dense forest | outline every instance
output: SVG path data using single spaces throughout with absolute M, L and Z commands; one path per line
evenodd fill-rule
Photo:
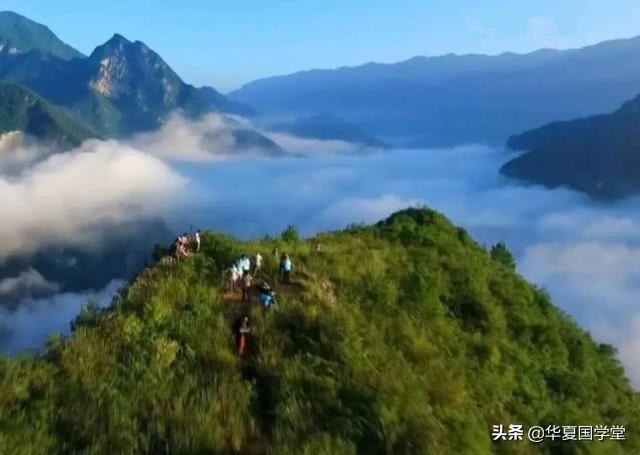
M 106 311 L 88 304 L 74 323 L 71 337 L 52 336 L 39 354 L 0 359 L 0 453 L 273 453 L 277 454 L 420 453 L 434 454 L 533 453 L 640 453 L 640 404 L 610 346 L 599 344 L 552 304 L 546 293 L 518 276 L 507 248 L 502 243 L 487 251 L 439 213 L 425 209 L 411 209 L 397 213 L 374 226 L 352 226 L 343 231 L 321 234 L 312 239 L 300 239 L 293 228 L 281 235 L 243 243 L 220 233 L 204 233 L 201 253 L 180 262 L 163 260 L 142 270 Z M 240 254 L 261 252 L 265 260 L 261 279 L 277 282 L 276 250 L 290 253 L 294 263 L 293 283 L 279 292 L 277 306 L 264 312 L 256 302 L 248 307 L 223 290 L 223 269 Z M 628 429 L 626 441 L 547 441 L 537 446 L 526 441 L 492 441 L 491 429 L 494 424 L 552 425 L 623 425 Z M 234 324 L 247 311 L 252 325 L 245 356 L 236 355 Z

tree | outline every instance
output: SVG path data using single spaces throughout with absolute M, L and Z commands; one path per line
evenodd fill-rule
M 511 269 L 516 269 L 516 264 L 514 258 L 512 254 L 503 242 L 498 242 L 497 244 L 493 245 L 490 251 L 490 255 L 493 260 Z
M 282 233 L 281 236 L 284 241 L 289 242 L 297 242 L 299 239 L 299 235 L 297 230 L 295 226 L 292 225 L 288 225 Z

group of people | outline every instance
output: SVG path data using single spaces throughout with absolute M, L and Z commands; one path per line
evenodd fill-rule
M 239 287 L 242 292 L 241 302 L 250 302 L 253 277 L 258 275 L 263 265 L 263 256 L 257 251 L 252 260 L 244 253 L 227 269 L 229 291 L 235 292 Z M 173 255 L 177 260 L 190 257 L 199 252 L 201 247 L 201 230 L 197 229 L 191 236 L 186 233 L 177 236 L 172 245 Z M 245 315 L 238 322 L 236 326 L 237 347 L 239 355 L 243 355 L 246 348 L 247 337 L 251 331 L 249 317 Z M 279 266 L 279 273 L 282 284 L 289 285 L 294 264 L 289 255 L 284 253 L 280 256 L 276 248 L 274 255 L 276 260 L 280 259 Z M 260 288 L 258 300 L 263 308 L 267 309 L 276 304 L 275 292 L 265 280 Z
M 237 347 L 238 355 L 242 356 L 245 350 L 247 338 L 251 331 L 251 325 L 250 327 L 249 317 L 245 314 L 241 319 L 236 328 Z M 259 301 L 263 308 L 263 309 L 267 309 L 276 304 L 275 293 L 269 284 L 265 282 L 260 288 Z
M 186 233 L 177 236 L 173 244 L 173 252 L 176 259 L 187 258 L 200 251 L 201 243 L 201 232 L 198 228 L 194 234 L 190 236 Z
M 263 261 L 263 257 L 258 251 L 254 257 L 253 264 L 249 257 L 245 254 L 241 255 L 238 259 L 229 266 L 226 271 L 227 281 L 227 287 L 229 291 L 234 292 L 239 288 L 242 292 L 242 301 L 249 301 L 249 291 L 253 282 L 253 277 L 257 276 L 262 269 Z M 280 258 L 279 272 L 282 284 L 290 284 L 292 269 L 293 271 L 293 264 L 289 255 L 284 252 Z M 277 250 L 274 254 L 278 256 Z
M 234 292 L 239 286 L 242 292 L 242 301 L 245 302 L 250 300 L 250 291 L 253 280 L 253 276 L 257 275 L 262 267 L 263 259 L 259 252 L 254 256 L 253 269 L 251 260 L 245 253 L 227 268 L 228 284 L 229 290 Z
M 263 265 L 263 256 L 258 252 L 254 256 L 253 265 L 250 258 L 244 254 L 228 267 L 229 287 L 231 291 L 235 291 L 239 285 L 242 293 L 241 301 L 249 303 L 251 298 L 251 289 L 253 282 L 253 276 L 257 276 Z M 244 355 L 248 336 L 251 332 L 251 326 L 249 321 L 249 317 L 245 315 L 240 320 L 236 327 L 237 351 L 240 356 Z M 277 304 L 275 292 L 268 282 L 264 281 L 260 287 L 258 300 L 262 308 L 266 310 Z M 288 254 L 283 254 L 280 258 L 280 265 L 279 270 L 283 284 L 290 284 L 290 276 L 293 268 L 293 264 Z M 277 259 L 278 257 L 277 250 L 274 254 Z

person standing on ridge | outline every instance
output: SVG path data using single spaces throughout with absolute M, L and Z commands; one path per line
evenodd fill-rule
M 180 260 L 180 246 L 181 242 L 180 240 L 180 236 L 177 236 L 174 241 L 172 245 L 172 253 L 176 260 Z
M 246 339 L 248 335 L 251 331 L 251 329 L 248 316 L 244 316 L 241 321 L 238 328 L 237 333 L 237 337 L 238 341 L 237 343 L 238 351 L 238 355 L 243 356 L 246 345 Z
M 250 272 L 251 265 L 250 260 L 246 254 L 242 254 L 238 260 L 237 263 L 238 268 L 241 274 L 244 274 L 244 272 Z
M 263 260 L 263 258 L 259 252 L 257 252 L 255 256 L 254 275 L 255 276 L 257 276 L 261 268 Z
M 276 304 L 274 292 L 266 281 L 261 287 L 259 299 L 264 310 L 268 309 L 272 305 Z
M 227 270 L 227 275 L 229 291 L 233 293 L 234 292 L 235 292 L 239 276 L 238 270 L 235 263 L 232 263 L 228 269 Z
M 241 301 L 244 302 L 250 303 L 250 294 L 252 282 L 252 277 L 249 272 L 245 271 L 242 276 L 241 289 L 242 287 L 242 294 Z
M 201 251 L 200 250 L 201 244 L 201 232 L 199 228 L 195 233 L 196 251 L 197 252 Z
M 290 284 L 290 275 L 293 267 L 292 262 L 288 254 L 285 253 L 281 261 L 280 268 L 282 274 L 283 284 Z

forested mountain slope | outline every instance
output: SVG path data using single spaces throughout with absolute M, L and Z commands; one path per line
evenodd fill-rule
M 40 97 L 28 90 L 15 84 L 0 82 L 0 134 L 13 131 L 21 131 L 46 143 L 52 143 L 64 147 L 77 146 L 85 139 L 96 137 L 95 133 L 56 108 Z
M 550 187 L 565 186 L 584 192 L 595 198 L 619 198 L 640 193 L 640 96 L 626 102 L 614 112 L 565 122 L 555 122 L 511 137 L 507 144 L 510 149 L 527 152 L 511 160 L 502 167 L 501 172 L 505 175 L 534 183 L 540 183 Z
M 437 212 L 413 209 L 398 213 L 376 225 L 323 234 L 311 240 L 298 240 L 290 229 L 286 236 L 245 243 L 211 232 L 204 234 L 201 253 L 178 263 L 164 260 L 142 271 L 108 311 L 86 310 L 76 321 L 74 334 L 67 340 L 53 337 L 40 357 L 0 360 L 0 452 L 7 453 L 230 453 L 428 453 L 638 453 L 639 403 L 610 347 L 596 342 L 550 302 L 546 294 L 517 276 L 505 251 L 491 255 Z M 261 278 L 273 282 L 277 271 L 274 248 L 290 253 L 294 261 L 294 284 L 280 287 L 279 304 L 268 311 L 239 304 L 237 295 L 222 292 L 222 269 L 241 254 L 260 251 L 266 260 Z M 627 441 L 548 441 L 538 446 L 525 441 L 492 443 L 491 425 L 514 423 L 528 425 L 625 425 Z M 245 356 L 236 355 L 232 329 L 239 316 L 248 312 L 253 326 Z
M 35 51 L 65 60 L 84 57 L 82 53 L 60 40 L 54 33 L 45 26 L 13 12 L 9 11 L 2 11 L 0 14 L 0 54 L 14 54 Z

